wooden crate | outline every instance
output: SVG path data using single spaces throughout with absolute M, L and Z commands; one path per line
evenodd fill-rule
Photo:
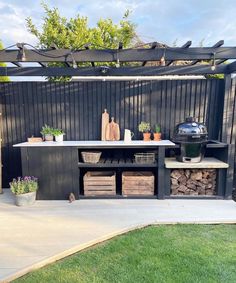
M 84 179 L 84 194 L 85 196 L 89 196 L 116 195 L 116 176 L 115 172 L 111 171 L 97 171 L 91 172 L 93 171 L 88 171 L 84 176 L 83 181 Z
M 128 172 L 128 171 L 122 173 L 122 193 L 124 196 L 147 195 L 154 195 L 154 174 L 151 172 L 142 171 Z

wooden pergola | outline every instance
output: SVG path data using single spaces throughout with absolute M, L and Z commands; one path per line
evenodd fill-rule
M 11 63 L 15 65 L 14 67 L 0 67 L 0 76 L 62 76 L 95 76 L 99 75 L 120 76 L 137 76 L 174 75 L 195 75 L 218 74 L 230 74 L 236 72 L 236 62 L 224 64 L 225 61 L 236 59 L 236 47 L 223 47 L 224 41 L 222 39 L 211 47 L 191 47 L 191 41 L 186 42 L 182 47 L 169 47 L 165 45 L 160 46 L 156 41 L 150 44 L 150 48 L 139 48 L 123 49 L 121 42 L 117 49 L 89 49 L 87 44 L 80 50 L 58 49 L 54 46 L 49 49 L 38 49 L 27 43 L 18 43 L 12 47 L 4 49 L 0 51 L 0 62 Z M 23 66 L 22 62 L 38 63 L 38 66 L 32 67 Z M 61 67 L 54 67 L 48 66 L 48 63 L 63 63 Z M 160 66 L 148 66 L 147 62 L 156 62 L 160 61 Z M 185 65 L 175 65 L 175 61 L 185 61 Z M 81 63 L 90 63 L 91 66 L 87 67 L 78 66 Z M 107 66 L 108 63 L 114 63 L 115 67 Z M 204 63 L 199 64 L 202 60 Z

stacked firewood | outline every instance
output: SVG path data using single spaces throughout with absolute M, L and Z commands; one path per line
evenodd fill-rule
M 214 169 L 175 169 L 177 170 L 172 170 L 171 175 L 171 194 L 174 195 L 214 195 L 216 192 L 216 170 Z

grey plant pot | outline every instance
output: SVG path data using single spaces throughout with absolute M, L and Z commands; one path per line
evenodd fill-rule
M 32 192 L 28 193 L 19 195 L 15 195 L 15 204 L 18 206 L 28 206 L 34 204 L 36 199 L 36 192 Z
M 44 137 L 45 141 L 53 141 L 53 135 L 51 134 L 45 134 Z

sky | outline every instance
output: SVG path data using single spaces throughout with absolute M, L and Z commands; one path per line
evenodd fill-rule
M 131 10 L 130 20 L 136 24 L 137 28 L 137 33 L 143 41 L 147 42 L 158 41 L 172 46 L 175 41 L 179 47 L 189 40 L 192 40 L 192 46 L 198 46 L 202 40 L 204 46 L 210 46 L 223 38 L 225 42 L 225 46 L 236 46 L 236 0 L 150 0 L 81 0 L 77 1 L 69 0 L 44 0 L 51 7 L 57 7 L 62 15 L 69 18 L 74 17 L 78 14 L 88 17 L 90 26 L 94 26 L 100 18 L 110 18 L 116 23 L 121 19 L 127 9 Z M 26 42 L 36 46 L 38 40 L 27 31 L 25 19 L 30 16 L 38 27 L 42 26 L 44 13 L 40 0 L 0 0 L 0 37 L 5 47 L 20 42 Z
M 204 46 L 208 46 L 212 45 L 219 40 L 224 39 L 226 45 L 236 45 L 236 1 L 234 0 L 169 0 L 104 0 L 81 0 L 77 1 L 67 0 L 59 0 L 49 1 L 45 2 L 51 7 L 58 7 L 62 15 L 70 18 L 78 14 L 89 17 L 89 26 L 94 26 L 100 18 L 111 18 L 114 22 L 118 22 L 122 17 L 126 9 L 131 9 L 131 14 L 130 18 L 137 26 L 137 34 L 146 42 L 157 41 L 172 45 L 177 39 L 177 45 L 184 44 L 187 40 L 192 40 L 194 46 L 199 46 L 200 41 L 204 40 Z M 1 25 L 0 37 L 6 47 L 17 42 L 28 42 L 33 44 L 37 44 L 37 39 L 27 31 L 25 20 L 29 15 L 37 25 L 42 26 L 44 13 L 39 0 L 0 0 L 0 27 Z

